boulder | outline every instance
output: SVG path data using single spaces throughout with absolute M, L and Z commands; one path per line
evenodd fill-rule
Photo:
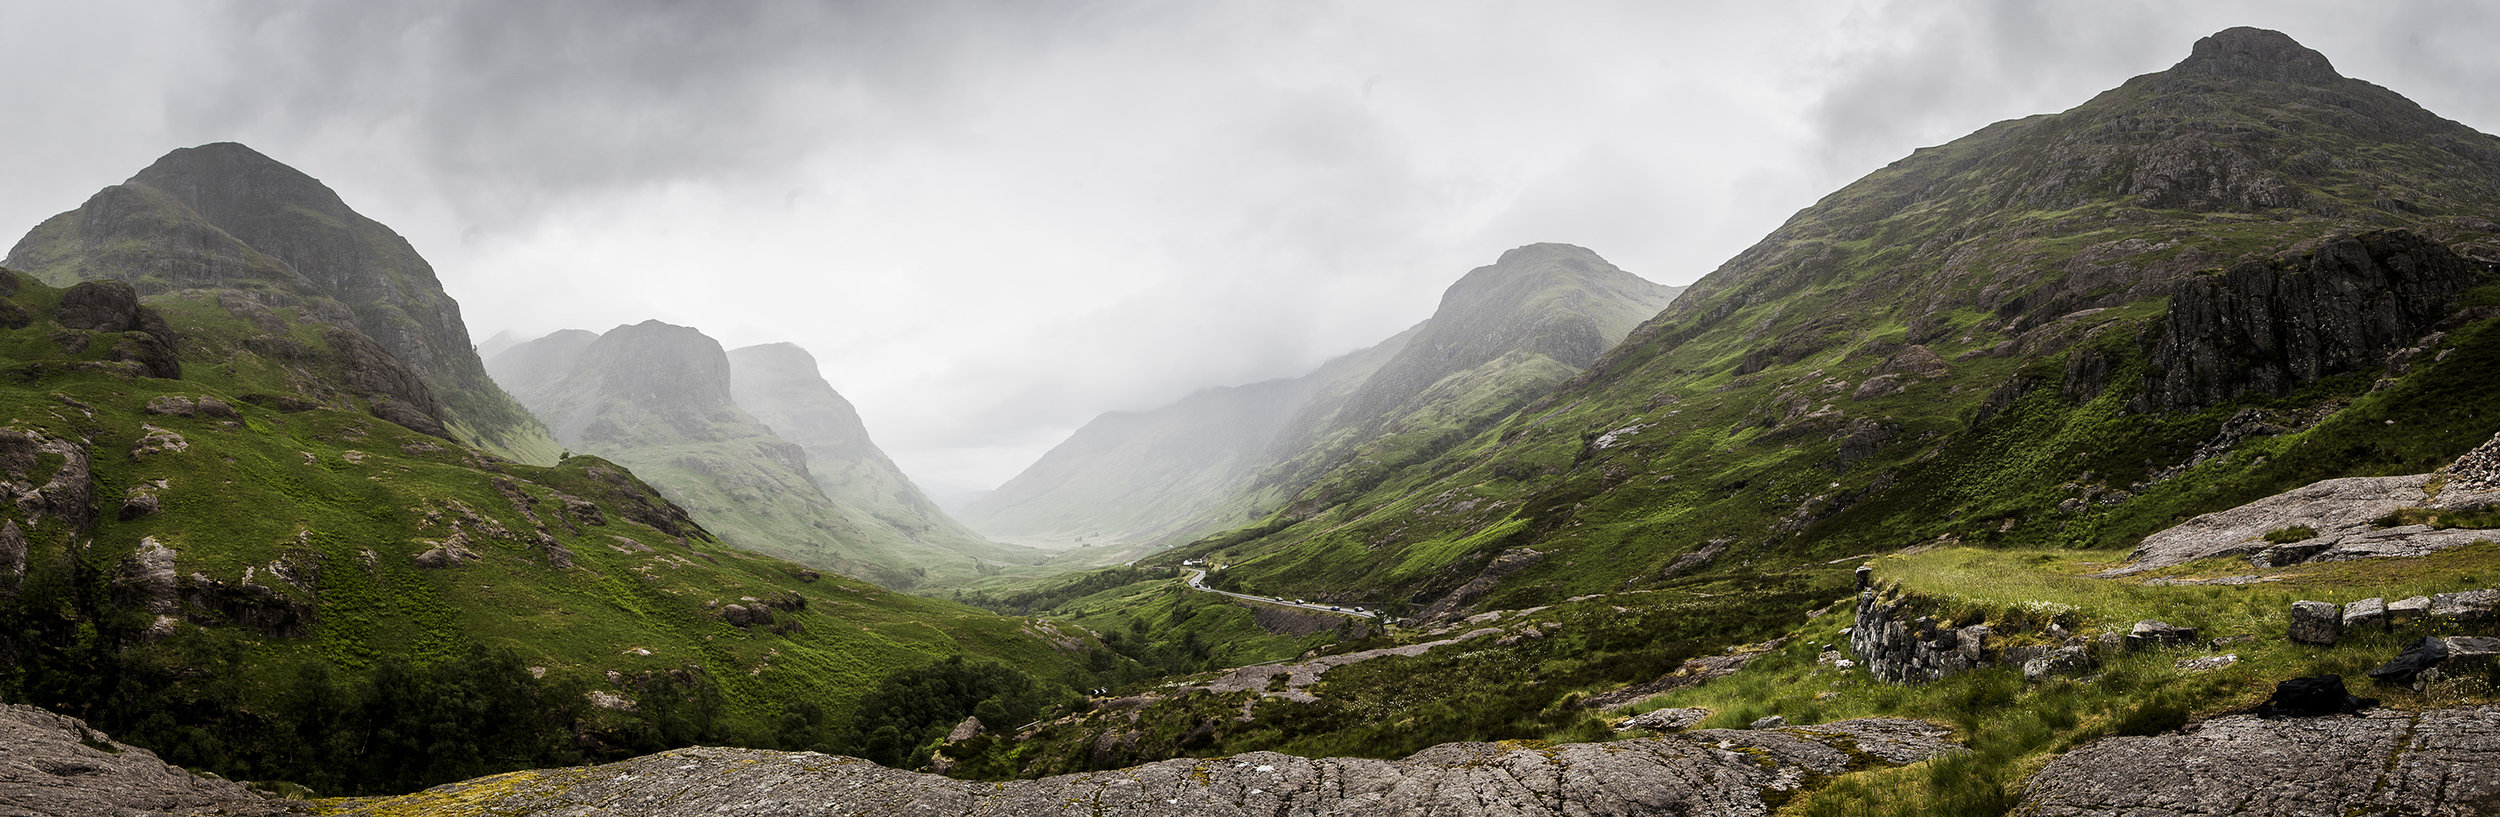
M 1782 728 L 1788 725 L 1785 717 L 1777 714 L 1763 717 L 1756 720 L 1749 725 L 1749 729 L 1756 730 L 1762 730 Z
M 2432 599 L 2425 596 L 2416 596 L 2388 603 L 2386 609 L 2389 626 L 2399 627 L 2420 621 L 2428 617 Z
M 1684 729 L 1700 722 L 1710 714 L 1710 710 L 1702 708 L 1666 708 L 1636 715 L 1618 724 L 1616 728 L 1619 732 L 1635 729 L 1648 729 L 1658 731 L 1671 731 Z
M 2130 651 L 2139 651 L 2171 646 L 2195 644 L 2198 640 L 2198 628 L 2178 627 L 2161 621 L 2148 619 L 2137 622 L 2125 637 L 2125 646 Z
M 2289 636 L 2293 641 L 2307 644 L 2330 645 L 2336 642 L 2341 632 L 2341 612 L 2337 605 L 2324 602 L 2303 600 L 2295 602 L 2292 607 L 2289 626 Z
M 2365 630 L 2388 630 L 2388 618 L 2386 604 L 2382 598 L 2368 598 L 2345 605 L 2342 611 L 2341 627 L 2343 631 L 2354 632 Z
M 950 731 L 946 739 L 949 742 L 960 742 L 984 734 L 988 731 L 984 724 L 976 717 L 968 716 Z
M 2058 675 L 2080 675 L 2091 671 L 2099 665 L 2089 649 L 2082 647 L 2064 647 L 2025 662 L 2022 669 L 2026 681 L 2039 682 Z
M 2457 621 L 2477 621 L 2493 618 L 2495 608 L 2500 606 L 2500 589 L 2482 589 L 2433 595 L 2428 615 L 2434 619 Z
M 196 775 L 163 762 L 149 750 L 116 742 L 78 719 L 29 706 L 0 703 L 0 814 L 58 817 L 108 817 L 171 814 L 273 815 L 290 812 L 278 803 L 265 800 L 235 783 L 210 776 Z
M 132 331 L 139 328 L 141 308 L 134 288 L 126 282 L 110 280 L 80 282 L 61 292 L 55 319 L 68 329 L 108 332 Z

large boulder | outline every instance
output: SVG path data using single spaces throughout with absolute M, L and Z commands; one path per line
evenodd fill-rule
M 2290 613 L 2289 636 L 2295 642 L 2322 645 L 2333 645 L 2341 634 L 2342 616 L 2340 607 L 2330 603 L 2304 600 L 2294 602 Z
M 0 814 L 57 817 L 114 817 L 169 814 L 272 815 L 286 811 L 232 782 L 196 775 L 164 763 L 149 750 L 118 743 L 78 719 L 29 706 L 0 703 Z
M 2500 723 L 2500 705 L 2418 712 L 2379 710 L 2358 716 L 2267 720 L 2248 715 L 2211 719 L 2188 731 L 2148 737 L 2113 737 L 2087 744 L 2052 761 L 2028 782 L 2023 802 L 2010 813 L 2041 817 L 2100 817 L 2107 815 L 2336 815 L 2352 814 L 2483 815 L 2500 808 Z

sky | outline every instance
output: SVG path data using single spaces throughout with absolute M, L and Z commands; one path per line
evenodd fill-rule
M 2280 29 L 2361 77 L 2485 132 L 2500 131 L 2500 10 L 2471 2 L 1757 2 L 1397 0 L 714 2 L 108 2 L 0 4 L 0 233 L 18 234 L 181 146 L 237 140 L 325 181 L 354 208 L 404 234 L 431 262 L 478 340 L 658 320 L 698 327 L 730 347 L 789 340 L 809 349 L 896 462 L 936 493 L 996 486 L 1100 412 L 1154 408 L 1202 388 L 1297 375 L 1428 318 L 1446 285 L 1522 243 L 1576 243 L 1653 282 L 1690 284 L 1825 194 L 1899 157 L 2000 120 L 2070 108 L 2134 75 L 2167 69 L 2200 37 L 2237 24 Z

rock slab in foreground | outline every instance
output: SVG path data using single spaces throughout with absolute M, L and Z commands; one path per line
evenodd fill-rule
M 889 815 L 1039 817 L 1054 815 L 1264 815 L 1275 817 L 1394 815 L 1766 815 L 1765 795 L 1794 790 L 1815 777 L 1845 773 L 1854 759 L 1904 764 L 1956 749 L 1943 727 L 1900 719 L 1869 719 L 1773 731 L 1711 730 L 1673 736 L 1536 749 L 1485 743 L 1444 744 L 1399 761 L 1347 758 L 1309 759 L 1261 751 L 1227 758 L 1169 760 L 1127 769 L 1002 783 L 971 782 L 891 769 L 860 760 L 819 754 L 714 748 L 679 750 L 591 768 L 522 772 L 443 786 L 405 797 L 330 802 L 333 813 L 598 817 Z
M 196 776 L 167 764 L 147 750 L 116 743 L 78 719 L 29 706 L 0 703 L 0 817 L 139 817 L 157 815 L 263 815 L 279 813 L 280 808 L 230 781 Z
M 2410 815 L 2463 817 L 2500 813 L 2500 705 L 2413 713 L 2381 710 L 2359 717 L 2294 718 L 2269 721 L 2246 715 L 2215 719 L 2186 734 L 2101 739 L 2056 759 L 2030 781 L 2023 804 L 2012 813 L 2026 817 L 2081 817 L 2085 815 Z

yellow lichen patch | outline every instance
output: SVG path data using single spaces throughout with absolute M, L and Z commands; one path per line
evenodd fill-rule
M 545 777 L 545 772 L 530 770 L 498 775 L 467 782 L 447 785 L 412 794 L 392 797 L 340 798 L 318 801 L 313 805 L 314 813 L 325 815 L 355 815 L 359 817 L 487 817 L 489 807 L 521 793 Z

